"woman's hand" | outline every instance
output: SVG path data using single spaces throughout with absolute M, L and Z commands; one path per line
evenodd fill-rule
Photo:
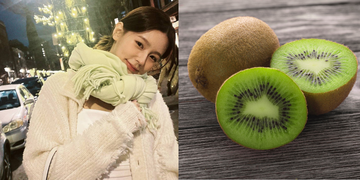
M 137 108 L 141 113 L 142 111 L 140 107 L 140 104 L 136 101 L 138 100 L 134 100 L 130 102 L 134 103 Z
M 143 128 L 147 126 L 147 122 L 144 116 L 141 111 L 140 104 L 135 100 L 133 101 L 127 101 L 126 103 L 117 105 L 113 111 L 112 112 L 112 113 L 115 117 L 115 119 L 121 120 L 125 128 L 130 130 L 132 132 L 138 131 L 138 130 Z

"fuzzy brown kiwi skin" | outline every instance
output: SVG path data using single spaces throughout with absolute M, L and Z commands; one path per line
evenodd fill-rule
M 189 77 L 193 85 L 199 92 L 203 96 L 208 100 L 214 103 L 216 98 L 216 94 L 223 82 L 230 76 L 243 69 L 254 67 L 269 67 L 272 55 L 280 45 L 279 41 L 275 33 L 265 22 L 253 17 L 235 17 L 222 22 L 212 28 L 200 37 L 192 48 L 187 64 Z
M 339 106 L 346 98 L 350 92 L 356 80 L 357 75 L 357 71 L 354 76 L 344 85 L 340 87 L 339 88 L 328 92 L 322 93 L 311 93 L 304 91 L 303 92 L 305 95 L 308 106 L 308 108 L 309 114 L 314 115 L 321 115 L 329 112 L 333 110 Z
M 250 149 L 264 151 L 269 150 L 276 149 L 283 146 L 288 144 L 292 142 L 292 141 L 289 142 L 280 146 L 268 149 L 257 149 L 245 146 L 235 141 L 228 136 L 225 132 L 219 121 L 217 108 L 215 105 L 215 111 L 218 123 L 220 127 L 224 133 L 229 139 L 237 144 Z M 225 82 L 233 76 L 234 76 L 238 73 L 236 73 L 232 75 L 223 82 L 221 86 L 217 92 L 216 97 L 217 99 L 220 90 L 221 88 L 225 83 Z M 307 100 L 303 91 L 298 87 L 305 99 L 307 105 Z M 301 133 L 300 133 L 293 139 L 295 140 Z M 268 68 L 270 69 L 274 69 L 280 71 L 279 69 L 273 68 Z M 295 84 L 295 81 L 289 76 L 289 77 Z M 307 114 L 307 116 L 309 112 L 307 108 L 306 110 Z M 303 129 L 304 131 L 305 125 L 301 131 L 302 133 Z M 308 119 L 307 117 L 305 124 L 306 124 Z M 251 68 L 246 68 L 249 69 L 253 69 Z M 284 73 L 284 74 L 288 76 L 288 75 Z M 244 70 L 246 70 L 245 68 Z

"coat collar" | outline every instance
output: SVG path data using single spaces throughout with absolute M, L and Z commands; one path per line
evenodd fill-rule
M 73 100 L 78 104 L 79 108 L 78 107 L 78 112 L 82 109 L 83 105 L 85 102 L 86 101 L 84 97 L 76 97 L 75 93 L 74 92 L 74 84 L 72 80 L 71 79 L 75 74 L 76 72 L 70 69 L 66 72 L 66 78 L 65 82 L 61 88 L 60 94 Z

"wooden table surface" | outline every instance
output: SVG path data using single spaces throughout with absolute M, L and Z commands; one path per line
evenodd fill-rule
M 232 17 L 241 16 L 251 16 L 259 18 L 268 24 L 278 36 L 281 45 L 291 41 L 303 38 L 318 38 L 331 40 L 348 46 L 360 60 L 360 0 L 303 0 L 299 1 L 279 0 L 195 0 L 180 0 L 179 5 L 180 20 L 179 33 L 180 46 L 179 87 L 179 111 L 180 179 L 197 179 L 259 178 L 360 178 L 360 71 L 353 88 L 346 100 L 336 109 L 326 114 L 319 116 L 309 116 L 305 129 L 293 142 L 276 149 L 264 151 L 252 150 L 238 145 L 226 137 L 217 122 L 214 104 L 202 97 L 193 86 L 189 79 L 187 69 L 187 61 L 192 48 L 198 38 L 208 30 L 222 21 Z

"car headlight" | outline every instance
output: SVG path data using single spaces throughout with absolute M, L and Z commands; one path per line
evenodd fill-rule
M 3 127 L 3 132 L 6 133 L 12 131 L 21 127 L 21 125 L 22 127 L 24 123 L 22 119 L 17 119 L 10 122 L 10 123 Z

